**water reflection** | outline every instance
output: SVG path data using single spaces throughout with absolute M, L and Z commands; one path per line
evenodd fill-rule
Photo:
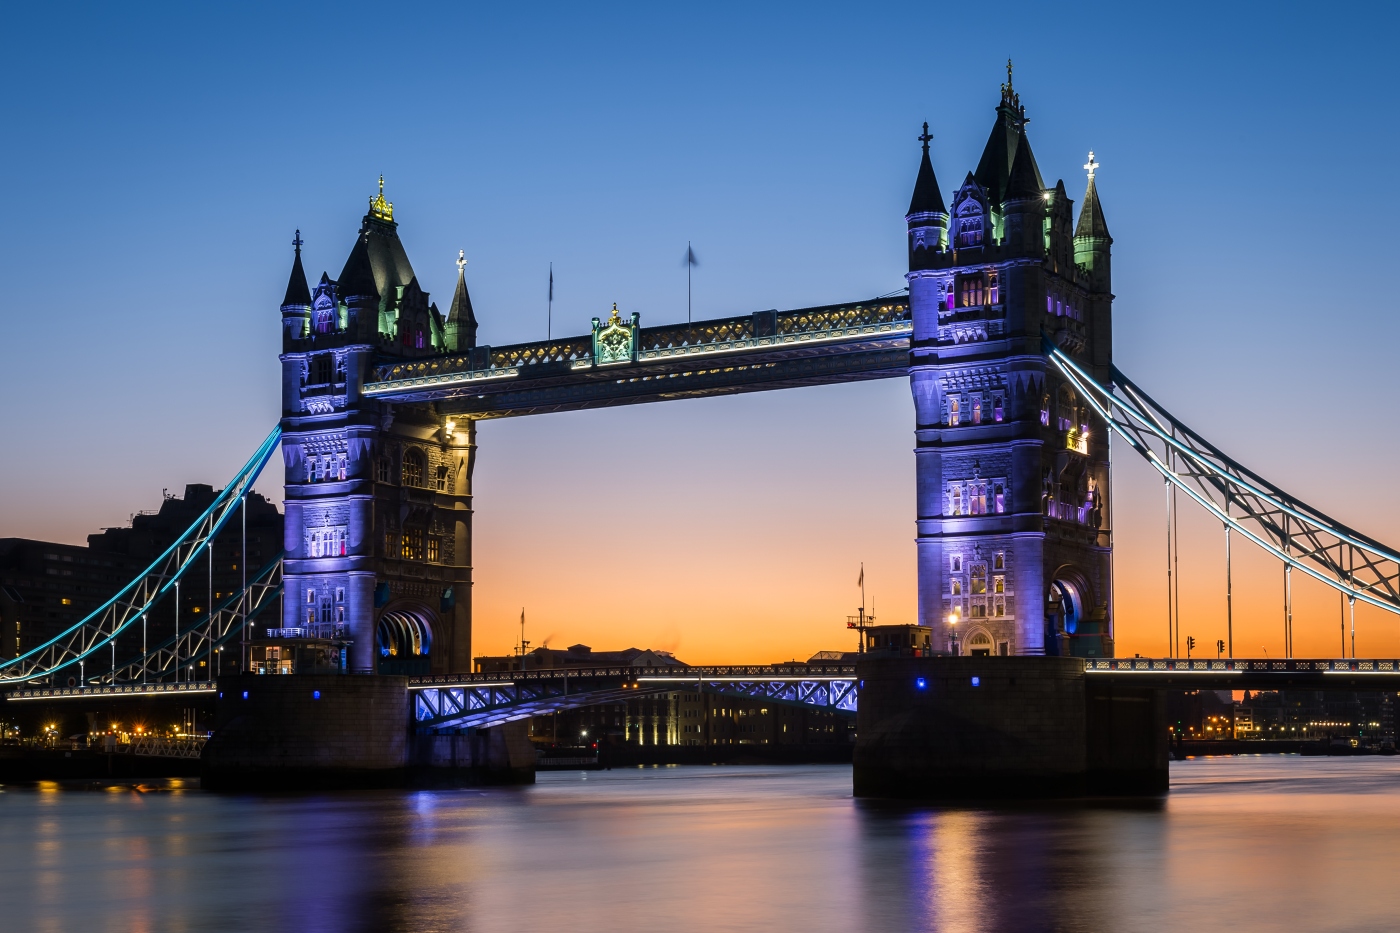
M 0 797 L 0 927 L 19 930 L 264 930 L 329 931 L 747 930 L 1130 931 L 1178 927 L 1187 909 L 1196 929 L 1379 929 L 1390 925 L 1389 884 L 1400 865 L 1392 835 L 1400 817 L 1400 761 L 1260 758 L 1174 764 L 1172 798 L 1149 808 L 1074 806 L 992 809 L 895 806 L 850 800 L 848 768 L 682 768 L 544 775 L 533 788 L 276 797 L 216 796 L 188 788 L 116 786 L 94 794 L 75 787 L 9 788 Z

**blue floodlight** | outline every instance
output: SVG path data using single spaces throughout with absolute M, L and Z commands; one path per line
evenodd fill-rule
M 247 692 L 246 690 L 242 692 L 242 698 L 246 700 L 247 698 L 248 700 L 248 690 Z
M 971 684 L 974 688 L 980 686 L 980 677 L 976 676 L 971 677 Z
M 321 698 L 321 694 L 319 690 L 313 690 L 313 699 L 318 700 Z
M 921 690 L 926 689 L 927 685 L 926 679 L 922 677 L 918 677 L 915 682 L 916 688 Z

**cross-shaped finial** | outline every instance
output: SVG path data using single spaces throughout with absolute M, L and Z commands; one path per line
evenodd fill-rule
M 382 199 L 384 184 L 384 179 L 382 173 L 379 177 L 379 194 Z
M 933 137 L 928 131 L 928 124 L 925 120 L 923 124 L 923 132 L 921 136 L 917 137 L 922 144 L 924 153 L 927 153 L 929 149 L 929 143 Z
M 1102 165 L 1094 160 L 1094 152 L 1091 150 L 1088 155 L 1088 161 L 1083 167 L 1088 173 L 1090 180 L 1094 177 L 1096 170 Z
M 300 235 L 299 229 L 297 229 L 294 236 L 293 245 L 298 255 L 303 244 L 303 241 Z
M 467 262 L 464 256 L 464 250 L 459 249 L 459 257 L 456 263 L 459 270 L 459 275 L 464 275 L 464 269 Z
M 1012 89 L 1012 80 L 1013 66 L 1011 58 L 1008 56 L 1007 65 L 1007 85 L 1008 89 Z

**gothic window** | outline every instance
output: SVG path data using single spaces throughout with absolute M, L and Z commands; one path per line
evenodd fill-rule
M 1001 598 L 997 598 L 994 603 L 994 615 L 997 617 L 1001 617 L 1005 615 L 1004 604 L 1004 600 Z M 1003 649 L 1002 654 L 1005 654 L 1005 645 L 1003 642 Z
M 986 593 L 986 584 L 987 570 L 985 564 L 972 564 L 970 570 L 970 581 L 972 594 L 977 595 L 982 595 Z
M 337 587 L 335 591 L 335 603 L 345 603 L 345 589 L 342 587 Z
M 436 488 L 441 491 L 446 489 L 446 482 L 448 470 L 447 466 L 439 466 L 436 471 Z
M 1057 397 L 1057 427 L 1061 430 L 1068 430 L 1076 427 L 1078 418 L 1077 401 L 1075 393 L 1067 387 L 1061 387 Z
M 986 615 L 986 607 L 984 603 L 974 601 L 973 605 L 970 608 L 970 616 L 974 618 L 984 618 Z
M 337 457 L 337 478 L 344 481 L 347 477 L 347 469 L 348 465 L 346 455 L 342 454 Z
M 998 422 L 1003 421 L 1004 416 L 1003 397 L 998 395 L 993 398 L 993 421 Z
M 440 539 L 436 536 L 427 538 L 427 561 L 435 563 L 440 561 Z
M 405 486 L 423 487 L 425 468 L 423 453 L 416 449 L 411 449 L 405 452 L 403 459 L 403 472 L 402 481 Z
M 378 482 L 387 483 L 391 482 L 391 464 L 388 457 L 381 456 L 376 463 L 376 479 Z
M 1000 483 L 994 484 L 994 507 L 995 513 L 1000 514 L 1004 513 L 1005 509 L 1005 498 L 1004 485 Z
M 419 561 L 424 559 L 424 533 L 422 528 L 410 528 L 403 530 L 401 556 L 405 559 Z
M 960 422 L 960 398 L 957 396 L 949 396 L 949 422 L 950 426 L 958 426 Z
M 332 382 L 335 370 L 334 353 L 324 353 L 314 356 L 314 367 L 313 384 L 328 384 Z
M 394 532 L 386 530 L 384 540 L 384 553 L 386 557 L 393 557 L 398 551 L 398 537 Z
M 960 217 L 958 221 L 958 242 L 960 246 L 973 246 L 980 245 L 982 241 L 982 219 L 980 215 L 976 214 L 970 216 Z
M 972 420 L 973 424 L 980 424 L 982 420 L 982 401 L 980 397 L 975 397 L 972 402 Z
M 987 488 L 986 484 L 982 482 L 978 482 L 973 486 L 972 499 L 972 514 L 987 514 Z
M 990 272 L 987 276 L 987 299 L 989 304 L 996 305 L 1000 303 L 999 288 L 999 277 L 997 272 Z
M 416 330 L 414 346 L 420 349 L 424 347 L 424 331 L 420 328 Z
M 306 591 L 306 602 L 310 605 L 314 605 L 316 601 L 316 592 L 313 588 Z
M 962 585 L 961 580 L 957 578 L 953 578 L 950 583 L 950 591 L 951 595 L 957 597 L 962 595 Z
M 1003 594 L 1005 591 L 1005 580 L 1004 576 L 998 575 L 993 578 L 993 592 L 996 594 Z
M 951 571 L 954 573 L 960 573 L 962 570 L 962 559 L 961 555 L 954 555 L 951 559 Z
M 1040 414 L 1040 420 L 1043 425 L 1049 426 L 1050 410 L 1049 396 L 1047 394 L 1043 396 Z
M 317 307 L 316 313 L 315 328 L 318 333 L 331 333 L 334 329 L 334 309 L 328 306 Z
M 982 307 L 984 302 L 983 280 L 981 274 L 963 276 L 959 281 L 960 288 L 959 293 L 959 307 L 972 308 Z
M 994 569 L 999 570 L 1005 570 L 1005 556 L 1003 552 L 997 552 L 994 558 Z
M 310 606 L 307 610 L 307 627 L 311 627 L 315 625 L 317 611 L 315 606 Z
M 959 485 L 953 485 L 951 491 L 951 502 L 950 511 L 952 515 L 962 515 L 962 487 Z M 955 558 L 955 566 L 960 560 Z

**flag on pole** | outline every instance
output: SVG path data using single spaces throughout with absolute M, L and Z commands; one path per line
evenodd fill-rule
M 863 586 L 864 582 L 864 576 L 863 563 L 862 563 L 858 579 L 857 585 L 858 587 Z
M 549 272 L 549 279 L 548 300 L 552 303 L 553 291 L 553 285 L 552 264 L 551 262 Z
M 687 250 L 687 254 L 686 261 L 688 266 L 693 267 L 698 267 L 698 261 L 689 242 L 688 241 Z

